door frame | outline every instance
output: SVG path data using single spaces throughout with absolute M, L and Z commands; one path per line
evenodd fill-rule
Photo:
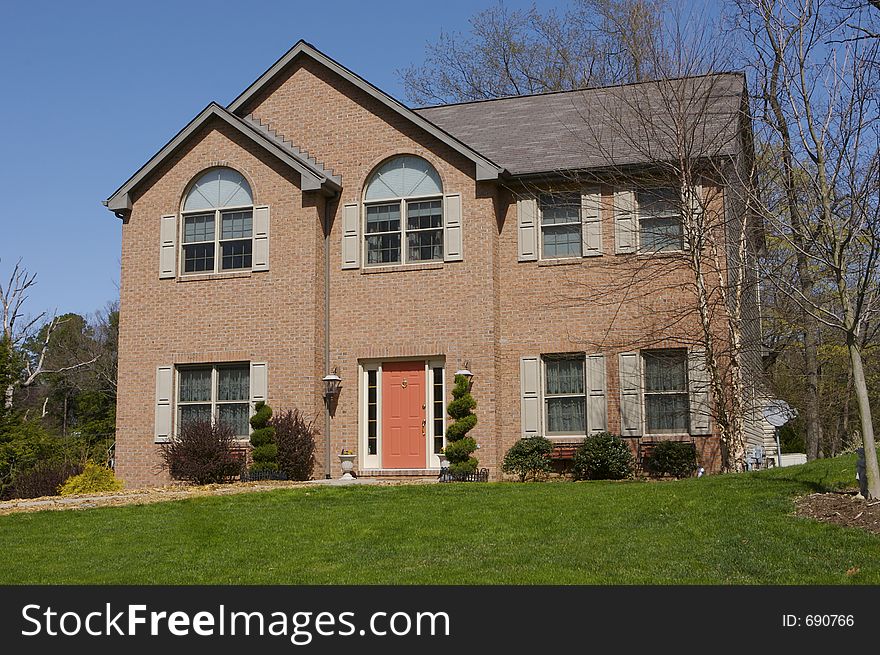
M 425 436 L 425 446 L 426 460 L 423 469 L 440 469 L 439 457 L 434 452 L 435 422 L 433 396 L 433 384 L 432 373 L 435 368 L 443 369 L 443 387 L 444 411 L 446 403 L 446 381 L 445 358 L 438 356 L 427 357 L 419 356 L 407 356 L 405 357 L 389 357 L 378 359 L 366 359 L 358 361 L 358 460 L 360 470 L 382 470 L 382 365 L 386 362 L 420 362 L 424 363 L 425 419 L 426 423 Z M 377 446 L 376 453 L 372 455 L 368 454 L 367 398 L 368 388 L 368 373 L 375 370 L 377 377 Z M 445 448 L 445 419 L 443 425 L 443 435 Z M 397 470 L 422 470 L 420 469 L 393 469 Z

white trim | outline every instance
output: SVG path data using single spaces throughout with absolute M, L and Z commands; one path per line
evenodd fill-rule
M 226 367 L 247 366 L 250 379 L 251 374 L 252 362 L 248 361 L 240 361 L 238 362 L 221 362 L 176 364 L 172 367 L 173 375 L 173 396 L 171 404 L 172 412 L 172 434 L 177 436 L 179 427 L 178 421 L 179 408 L 181 404 L 179 400 L 180 370 L 211 368 L 211 398 L 210 403 L 211 407 L 210 416 L 213 424 L 217 419 L 217 408 L 223 404 L 244 404 L 245 401 L 217 401 L 219 377 L 218 368 Z M 251 388 L 252 380 L 249 379 L 248 391 L 249 418 L 253 416 L 255 412 Z M 235 440 L 242 442 L 249 441 L 251 434 L 246 435 L 234 435 Z M 183 406 L 192 405 L 206 405 L 208 401 L 183 402 Z
M 216 275 L 230 273 L 250 271 L 254 270 L 253 262 L 254 240 L 254 212 L 256 205 L 239 206 L 179 212 L 178 239 L 178 276 L 183 277 L 198 275 Z M 251 256 L 252 262 L 250 267 L 224 269 L 220 268 L 222 258 L 221 243 L 225 241 L 243 241 L 247 239 L 221 239 L 222 225 L 222 213 L 240 212 L 251 210 L 252 216 L 251 239 Z M 187 217 L 206 215 L 214 211 L 214 241 L 184 243 L 185 223 Z M 188 245 L 198 245 L 214 243 L 214 270 L 184 272 L 185 258 L 184 248 Z
M 411 232 L 418 232 L 434 230 L 439 230 L 442 237 L 445 237 L 445 197 L 442 195 L 412 196 L 382 200 L 362 201 L 361 207 L 362 253 L 364 268 L 387 267 L 437 263 L 442 264 L 445 260 L 446 247 L 445 238 L 443 240 L 443 251 L 439 259 L 409 261 L 408 252 L 407 235 Z M 407 221 L 407 202 L 422 202 L 440 200 L 441 227 L 422 230 L 408 230 L 406 225 Z M 368 207 L 379 205 L 390 205 L 398 202 L 400 206 L 400 229 L 396 232 L 367 233 L 367 211 Z M 396 234 L 400 234 L 400 262 L 383 262 L 369 263 L 368 237 L 376 235 Z
M 560 439 L 573 438 L 583 438 L 590 433 L 588 410 L 588 396 L 589 384 L 586 352 L 573 352 L 571 353 L 551 353 L 541 354 L 539 372 L 540 377 L 539 396 L 541 404 L 543 434 L 547 439 L 555 438 Z M 583 398 L 584 412 L 584 432 L 561 432 L 550 433 L 547 408 L 546 377 L 546 358 L 557 356 L 561 359 L 579 359 L 583 365 L 583 372 L 584 394 L 554 394 L 551 398 Z
M 569 223 L 560 223 L 548 225 L 547 227 L 564 226 L 576 226 L 578 229 L 578 242 L 580 245 L 580 253 L 576 255 L 569 255 L 557 257 L 544 257 L 544 235 L 543 210 L 541 202 L 541 196 L 553 196 L 553 193 L 545 192 L 540 192 L 536 194 L 536 215 L 538 238 L 538 261 L 553 261 L 580 260 L 584 258 L 583 237 L 583 226 L 582 191 L 559 191 L 554 195 L 561 195 L 568 194 L 573 196 L 577 196 L 578 218 Z

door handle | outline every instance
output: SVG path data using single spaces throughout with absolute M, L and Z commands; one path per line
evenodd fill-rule
M 426 433 L 426 419 L 423 419 L 421 424 L 422 430 L 422 434 L 425 435 Z

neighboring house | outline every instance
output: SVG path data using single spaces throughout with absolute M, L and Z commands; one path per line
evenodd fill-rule
M 583 106 L 607 104 L 641 85 L 496 100 L 411 110 L 302 40 L 226 108 L 212 103 L 104 203 L 123 220 L 116 470 L 130 487 L 162 482 L 159 447 L 188 418 L 214 416 L 247 440 L 253 403 L 264 399 L 277 410 L 296 407 L 313 417 L 320 432 L 316 476 L 340 473 L 336 456 L 344 447 L 356 451 L 359 475 L 433 475 L 438 469 L 454 372 L 466 365 L 474 374 L 479 462 L 497 479 L 504 453 L 522 435 L 542 435 L 565 444 L 606 429 L 624 435 L 637 453 L 642 440 L 693 439 L 704 468 L 719 469 L 719 439 L 706 409 L 711 405 L 691 320 L 658 328 L 650 294 L 617 295 L 622 272 L 684 245 L 669 188 L 636 189 L 617 174 L 622 166 L 638 171 L 644 158 L 622 146 L 613 129 L 602 130 L 604 144 L 588 145 Z M 714 75 L 706 137 L 730 144 L 724 155 L 737 159 L 749 137 L 738 117 L 746 92 L 740 74 Z M 679 281 L 659 293 L 663 306 L 692 303 L 687 274 L 670 265 L 664 275 Z M 343 380 L 326 422 L 323 377 L 334 370 Z M 573 171 L 592 171 L 592 182 L 586 186 L 572 177 Z

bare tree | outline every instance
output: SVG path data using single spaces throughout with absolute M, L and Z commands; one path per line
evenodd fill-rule
M 2 334 L 0 334 L 0 345 L 3 349 L 5 358 L 10 361 L 15 359 L 26 341 L 33 338 L 37 328 L 46 318 L 46 312 L 41 312 L 33 316 L 26 316 L 24 310 L 30 291 L 36 283 L 36 273 L 29 273 L 18 260 L 15 265 L 6 284 L 0 283 L 0 309 L 2 309 Z M 39 342 L 33 357 L 18 357 L 21 367 L 20 374 L 12 375 L 7 382 L 4 391 L 4 406 L 6 410 L 12 409 L 15 389 L 19 387 L 28 387 L 34 384 L 40 376 L 50 373 L 59 373 L 90 365 L 97 360 L 97 356 L 85 361 L 81 361 L 57 368 L 46 368 L 46 358 L 52 337 L 62 321 L 54 314 L 40 331 Z
M 783 164 L 778 184 L 782 202 L 772 202 L 774 196 L 753 198 L 753 203 L 796 264 L 797 279 L 773 278 L 775 288 L 798 304 L 804 316 L 805 335 L 816 334 L 818 324 L 838 332 L 844 340 L 850 360 L 851 382 L 859 410 L 862 441 L 866 451 L 869 495 L 880 499 L 880 473 L 877 462 L 871 410 L 863 363 L 864 332 L 880 310 L 880 207 L 877 200 L 880 193 L 880 72 L 877 41 L 858 38 L 862 34 L 855 26 L 863 24 L 861 12 L 874 10 L 861 6 L 847 7 L 821 0 L 738 0 L 738 21 L 750 36 L 757 59 L 756 84 L 767 107 L 761 117 L 762 137 L 779 149 Z
M 665 0 L 578 0 L 569 10 L 561 14 L 553 10 L 543 12 L 533 5 L 529 10 L 510 10 L 501 3 L 475 14 L 470 20 L 470 35 L 442 31 L 436 42 L 427 44 L 424 64 L 398 71 L 410 100 L 418 104 L 458 102 L 581 88 L 603 84 L 643 80 L 653 75 L 651 58 L 645 46 L 659 29 Z

